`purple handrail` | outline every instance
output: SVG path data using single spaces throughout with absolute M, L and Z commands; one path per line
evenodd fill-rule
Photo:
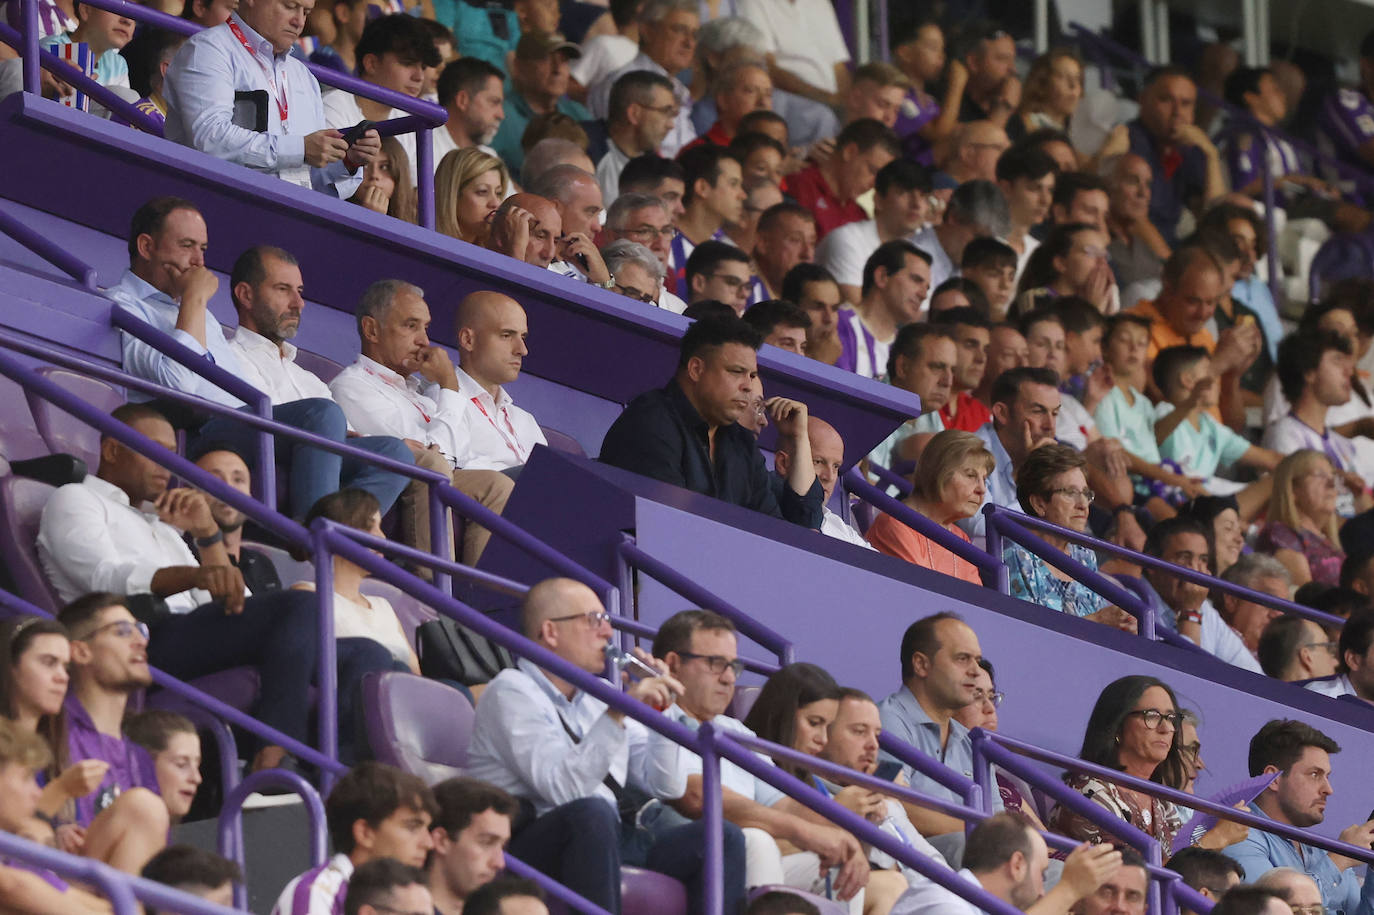
M 885 466 L 880 465 L 870 460 L 868 466 L 869 471 L 883 483 L 896 488 L 903 497 L 911 494 L 913 487 L 911 481 Z
M 431 130 L 447 123 L 447 112 L 440 106 L 390 90 L 348 74 L 307 62 L 303 62 L 319 82 L 388 105 L 407 114 L 377 125 L 382 136 L 417 130 L 418 223 L 425 228 L 434 229 L 433 158 Z M 92 0 L 90 5 L 141 22 L 189 36 L 201 31 L 203 27 L 193 22 L 124 0 Z M 39 92 L 37 71 L 38 27 L 35 11 L 36 0 L 22 0 L 26 18 L 23 42 L 25 65 L 25 90 L 34 93 Z M 135 115 L 140 114 L 116 96 L 120 108 L 128 108 Z M 161 135 L 160 130 L 149 130 L 154 133 Z
M 1124 787 L 1198 810 L 1294 841 L 1374 865 L 1374 849 L 1358 847 L 1264 817 L 1214 802 L 1206 798 L 1190 794 L 1070 756 L 1052 751 L 998 733 L 988 732 L 990 742 L 1025 757 L 1071 771 L 1080 772 L 1120 784 Z
M 72 881 L 93 885 L 110 902 L 115 915 L 140 915 L 140 901 L 163 911 L 182 913 L 186 915 L 242 915 L 236 910 L 225 907 L 147 879 L 123 873 L 93 859 L 71 855 L 0 831 L 0 857 L 21 861 L 53 872 Z
M 504 854 L 506 870 L 516 875 L 533 881 L 543 888 L 548 895 L 587 915 L 613 915 L 610 912 L 590 901 L 507 852 Z
M 938 783 L 968 799 L 972 788 L 979 787 L 974 780 L 958 772 L 885 731 L 878 736 L 880 749 Z
M 1325 626 L 1339 627 L 1345 623 L 1343 618 L 1258 591 L 1228 582 L 1214 576 L 1170 563 L 1047 521 L 998 507 L 986 506 L 985 512 L 1002 520 L 1010 520 L 1018 526 L 1025 529 L 1045 531 L 1100 552 L 1124 559 L 1131 563 L 1167 572 L 1188 581 L 1287 613 L 1301 616 Z M 1047 551 L 1059 552 L 1045 543 Z
M 218 845 L 220 854 L 244 867 L 246 858 L 242 827 L 243 805 L 249 795 L 263 788 L 282 788 L 301 796 L 309 821 L 310 860 L 313 867 L 323 864 L 327 857 L 328 846 L 325 810 L 319 793 L 300 775 L 283 769 L 267 769 L 251 774 L 225 795 L 218 822 Z M 234 903 L 237 908 L 247 910 L 248 900 L 246 881 L 234 883 Z
M 857 468 L 852 468 L 843 476 L 846 490 L 896 519 L 979 569 L 985 585 L 1005 591 L 1006 569 L 1000 558 L 977 548 L 967 541 L 951 533 L 941 525 L 928 518 L 869 483 Z
M 793 644 L 783 636 L 691 579 L 652 556 L 637 545 L 628 533 L 617 545 L 617 553 L 620 561 L 649 575 L 680 595 L 706 609 L 712 610 L 731 620 L 739 632 L 777 655 L 779 665 L 784 666 L 796 660 Z
M 74 256 L 64 247 L 57 244 L 5 211 L 0 210 L 0 231 L 12 238 L 47 261 L 60 269 L 92 291 L 97 291 L 97 273 L 95 269 Z
M 1155 615 L 1138 597 L 1107 576 L 1073 559 L 1066 553 L 1055 548 L 1021 524 L 1021 519 L 1030 517 L 988 503 L 983 508 L 988 528 L 997 530 L 1000 536 L 1013 541 L 1090 588 L 1136 618 L 1140 635 L 1152 641 L 1155 637 Z

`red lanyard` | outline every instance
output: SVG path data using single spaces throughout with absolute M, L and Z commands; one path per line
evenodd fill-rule
M 402 394 L 405 398 L 420 414 L 425 424 L 427 425 L 432 422 L 432 417 L 412 398 L 411 393 L 404 385 L 398 385 L 390 379 L 380 375 L 368 368 L 364 366 L 363 369 L 366 373 L 378 379 L 384 384 L 397 390 Z
M 492 417 L 488 414 L 479 397 L 474 396 L 470 399 L 496 431 L 508 448 L 513 452 L 520 463 L 524 463 L 525 459 L 518 445 L 518 440 L 513 441 L 516 434 L 507 416 L 503 415 L 510 433 L 509 437 L 500 427 Z
M 253 60 L 258 63 L 264 74 L 279 112 L 281 122 L 284 128 L 288 118 L 289 103 L 287 83 L 284 72 L 282 75 L 281 92 L 279 96 L 272 70 L 268 68 L 254 50 L 236 22 L 232 18 L 227 21 L 228 27 Z

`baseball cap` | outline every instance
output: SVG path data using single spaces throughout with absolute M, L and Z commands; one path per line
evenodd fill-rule
M 517 59 L 529 61 L 543 59 L 556 52 L 562 52 L 572 59 L 580 58 L 582 53 L 578 45 L 568 41 L 560 32 L 531 31 L 522 35 L 515 49 Z

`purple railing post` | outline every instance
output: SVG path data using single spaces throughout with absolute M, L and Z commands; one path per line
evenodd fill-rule
M 323 864 L 327 857 L 326 816 L 320 796 L 299 774 L 281 769 L 268 769 L 251 774 L 226 794 L 220 814 L 217 835 L 219 851 L 221 855 L 237 862 L 242 868 L 245 864 L 245 851 L 242 827 L 243 805 L 249 795 L 265 787 L 283 787 L 301 797 L 309 820 L 310 858 L 312 866 Z M 246 880 L 234 884 L 234 904 L 237 909 L 247 910 L 248 898 Z
M 24 91 L 41 96 L 40 60 L 39 53 L 40 44 L 39 23 L 37 0 L 22 0 L 23 22 L 24 32 L 22 37 L 23 45 L 23 73 Z
M 876 36 L 879 44 L 878 55 L 879 59 L 884 62 L 891 62 L 890 35 L 890 17 L 889 0 L 876 0 L 877 13 Z
M 701 725 L 697 733 L 698 751 L 702 761 L 702 786 L 703 798 L 702 819 L 704 835 L 702 880 L 704 915 L 723 915 L 723 831 L 724 821 L 722 808 L 720 759 L 717 751 L 715 728 L 708 722 Z
M 315 584 L 319 607 L 318 618 L 317 722 L 320 751 L 331 758 L 338 759 L 337 673 L 334 616 L 334 582 L 333 555 L 331 539 L 335 535 L 328 528 L 327 519 L 317 518 L 310 529 L 315 572 Z M 320 775 L 320 789 L 327 796 L 334 780 L 334 772 L 322 771 Z
M 454 554 L 461 558 L 461 548 L 451 540 L 452 526 L 447 507 L 440 497 L 436 485 L 431 482 L 425 482 L 425 497 L 429 503 L 429 517 L 431 552 L 444 558 Z M 435 587 L 452 594 L 452 579 L 451 575 L 436 568 L 433 573 Z
M 995 791 L 992 764 L 988 758 L 985 748 L 990 739 L 988 733 L 983 728 L 975 728 L 970 733 L 972 746 L 973 776 L 977 792 L 970 791 L 966 793 L 966 803 L 971 807 L 976 807 L 990 814 L 993 809 L 992 799 Z M 970 831 L 974 823 L 967 823 L 966 829 Z
M 432 130 L 428 127 L 422 127 L 416 133 L 416 147 L 418 190 L 417 218 L 420 226 L 431 230 L 435 229 L 435 216 L 434 175 L 436 166 L 433 160 Z
M 95 269 L 81 260 L 65 248 L 36 231 L 7 212 L 0 211 L 0 231 L 14 239 L 85 286 L 88 290 L 97 291 L 97 274 Z
M 1002 533 L 996 505 L 990 503 L 982 508 L 985 518 L 985 549 L 988 554 L 999 561 L 995 574 L 995 589 L 1001 594 L 1010 595 L 1009 573 L 1003 558 Z
M 1266 236 L 1266 254 L 1268 261 L 1268 285 L 1275 308 L 1281 308 L 1282 303 L 1279 279 L 1279 268 L 1277 238 L 1274 214 L 1276 203 L 1274 176 L 1271 168 L 1270 155 L 1271 133 L 1262 125 L 1258 125 L 1258 131 L 1261 142 L 1260 157 L 1260 164 L 1263 187 L 1263 198 L 1265 210 Z

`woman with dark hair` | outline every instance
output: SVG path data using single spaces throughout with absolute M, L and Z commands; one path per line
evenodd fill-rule
M 999 726 L 998 709 L 1004 697 L 996 688 L 994 666 L 986 658 L 980 658 L 973 701 L 954 714 L 953 718 L 969 729 L 980 727 L 988 731 L 996 732 Z M 1023 781 L 999 769 L 994 769 L 995 782 L 1005 810 L 1018 812 L 1029 818 L 1036 829 L 1045 829 L 1030 799 L 1033 790 Z
M 1040 246 L 1035 249 L 1022 272 L 1012 310 L 1013 316 L 1023 315 L 1049 304 L 1058 296 L 1075 295 L 1084 298 L 1105 314 L 1111 312 L 1114 278 L 1106 256 L 1110 237 L 1087 223 L 1070 223 L 1054 227 Z
M 759 737 L 810 755 L 819 755 L 826 746 L 829 726 L 837 715 L 841 689 L 831 675 L 817 665 L 806 663 L 795 663 L 786 666 L 770 677 L 760 692 L 744 722 Z M 813 776 L 806 768 L 781 760 L 773 760 L 779 768 L 806 782 L 814 784 Z
M 1164 682 L 1149 676 L 1125 676 L 1105 686 L 1091 713 L 1078 757 L 1085 761 L 1180 790 L 1189 778 L 1180 743 L 1182 716 L 1174 693 Z M 1087 773 L 1066 775 L 1065 783 L 1105 809 L 1159 841 L 1165 860 L 1172 854 L 1175 836 L 1182 824 L 1175 805 Z M 1051 818 L 1051 828 L 1070 837 L 1096 844 L 1108 838 L 1100 826 L 1060 805 Z
M 0 667 L 0 713 L 24 731 L 38 734 L 51 750 L 52 762 L 39 776 L 44 785 L 38 804 L 38 813 L 51 823 L 60 817 L 70 822 L 74 814 L 71 803 L 99 788 L 109 764 L 99 760 L 84 760 L 68 765 L 66 713 L 64 707 L 69 682 L 70 644 L 67 628 L 54 619 L 32 616 L 22 616 L 6 621 L 0 628 L 0 656 L 6 660 Z M 71 853 L 79 853 L 83 845 L 81 829 L 69 823 L 57 827 L 58 848 Z
M 1238 502 L 1234 496 L 1217 496 L 1210 495 L 1193 498 L 1179 510 L 1179 517 L 1186 517 L 1198 522 L 1209 533 L 1214 559 L 1214 574 L 1219 576 L 1238 560 L 1245 546 L 1244 525 L 1240 518 Z

